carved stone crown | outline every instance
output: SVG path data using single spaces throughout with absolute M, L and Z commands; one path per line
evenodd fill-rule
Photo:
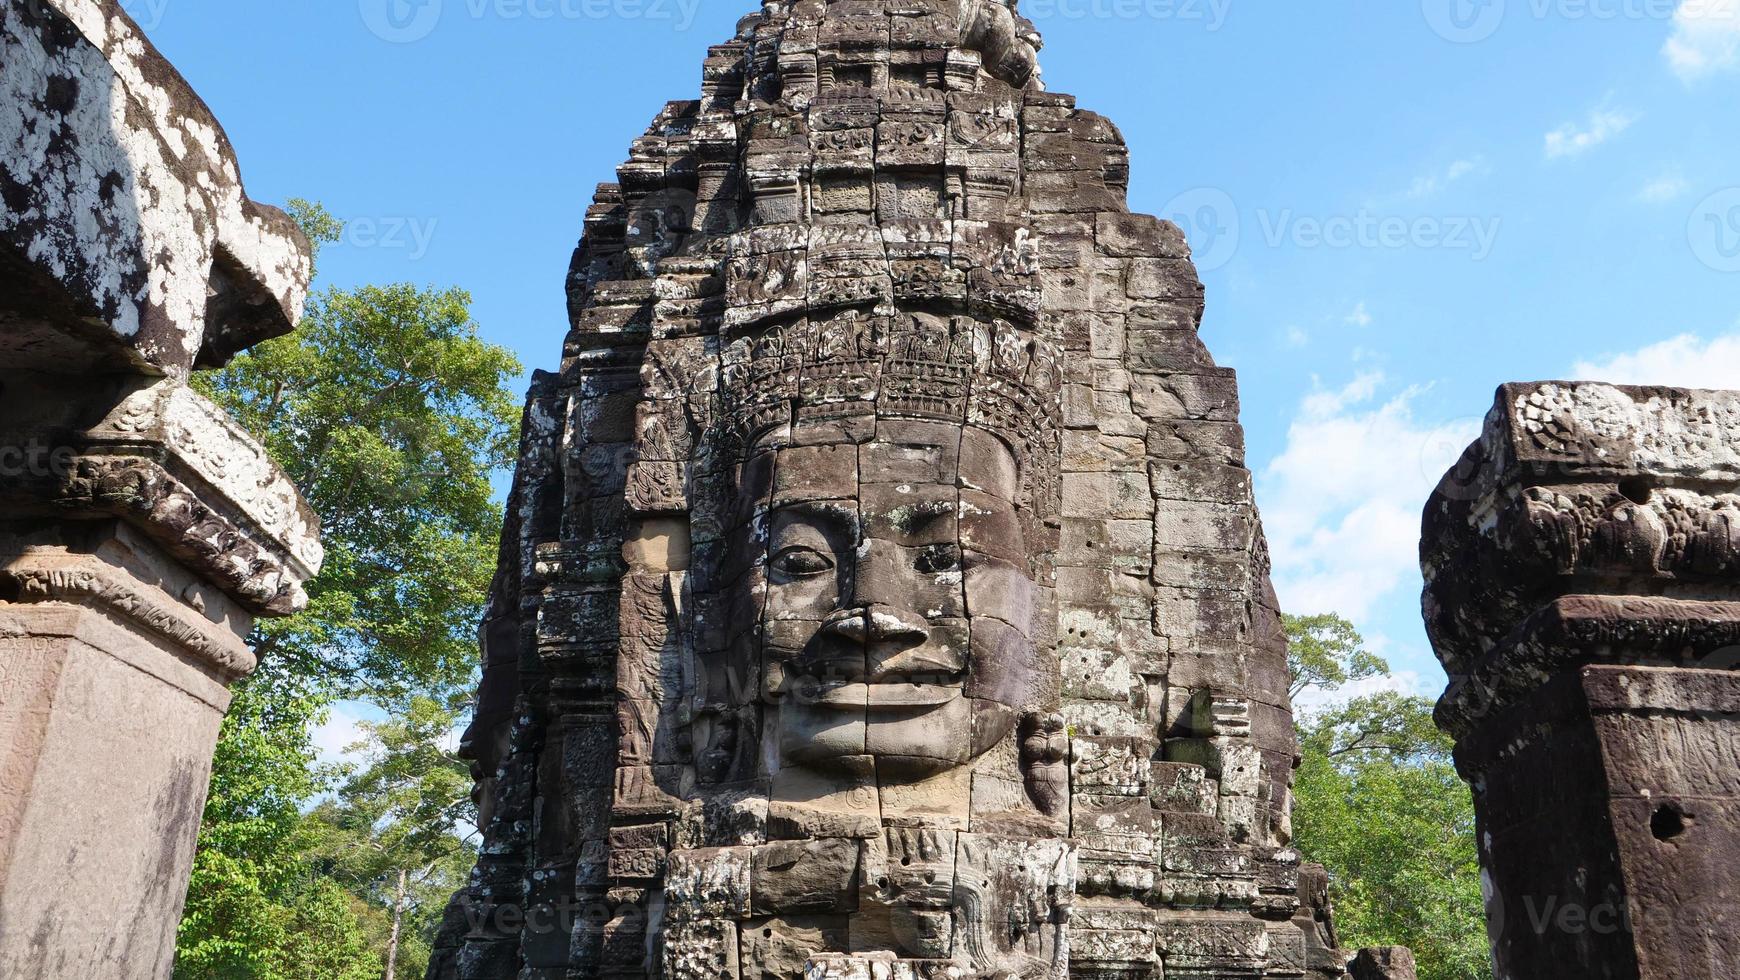
M 854 311 L 824 322 L 800 320 L 736 342 L 725 353 L 718 434 L 728 451 L 747 452 L 765 435 L 784 426 L 866 418 L 920 420 L 972 426 L 991 432 L 1008 444 L 1022 464 L 1025 494 L 1037 506 L 1051 497 L 1057 481 L 1062 380 L 1056 356 L 1045 339 L 1004 322 L 925 313 L 872 316 Z

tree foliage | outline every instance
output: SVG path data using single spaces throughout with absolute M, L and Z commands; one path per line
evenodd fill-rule
M 1284 616 L 1289 643 L 1288 659 L 1292 679 L 1290 693 L 1294 701 L 1311 688 L 1331 693 L 1350 682 L 1388 674 L 1388 662 L 1364 649 L 1364 641 L 1352 624 L 1334 613 L 1309 616 Z
M 1295 786 L 1294 839 L 1301 852 L 1329 868 L 1338 930 L 1345 947 L 1404 945 L 1415 950 L 1422 980 L 1488 980 L 1491 976 L 1476 851 L 1473 801 L 1450 760 L 1451 742 L 1433 724 L 1429 700 L 1389 691 L 1340 700 L 1332 696 L 1349 681 L 1388 676 L 1389 664 L 1364 648 L 1364 642 L 1352 625 L 1333 615 L 1287 619 L 1296 691 L 1328 700 L 1327 707 L 1301 713 L 1298 732 L 1303 758 Z
M 468 764 L 455 755 L 456 731 L 465 705 L 456 699 L 444 704 L 428 697 L 416 697 L 400 713 L 383 722 L 363 724 L 368 739 L 354 748 L 364 753 L 334 797 L 318 806 L 308 818 L 318 838 L 310 851 L 323 872 L 369 903 L 390 925 L 384 946 L 388 961 L 400 975 L 421 975 L 447 899 L 463 884 L 477 853 L 469 841 L 476 819 Z
M 390 700 L 430 686 L 462 686 L 475 666 L 475 624 L 493 569 L 501 516 L 490 477 L 511 462 L 517 446 L 518 407 L 507 385 L 521 369 L 511 352 L 481 340 L 463 289 L 432 290 L 401 284 L 329 291 L 312 299 L 299 331 L 258 345 L 222 370 L 197 377 L 205 392 L 261 441 L 321 518 L 326 564 L 309 586 L 310 608 L 303 615 L 261 624 L 256 644 L 267 669 L 337 682 L 345 695 Z M 300 211 L 312 234 L 333 237 L 320 209 L 310 206 Z
M 273 980 L 380 977 L 390 922 L 369 893 L 329 874 L 320 859 L 332 827 L 305 811 L 340 783 L 318 765 L 312 734 L 334 702 L 359 698 L 410 719 L 406 733 L 434 737 L 418 721 L 424 700 L 455 709 L 457 692 L 469 689 L 477 661 L 475 631 L 491 577 L 501 517 L 491 479 L 511 461 L 517 442 L 518 412 L 510 385 L 521 369 L 511 352 L 481 340 L 464 291 L 399 285 L 328 291 L 312 298 L 298 332 L 259 345 L 194 383 L 264 445 L 321 519 L 326 565 L 308 587 L 310 608 L 295 617 L 261 622 L 250 639 L 262 667 L 239 687 L 221 732 L 176 964 L 177 977 Z M 343 226 L 318 205 L 296 200 L 289 209 L 316 247 L 339 240 Z

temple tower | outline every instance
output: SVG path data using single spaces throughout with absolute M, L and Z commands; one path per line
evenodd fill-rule
M 1327 920 L 1325 879 L 1290 850 L 1289 791 L 1295 758 L 1285 647 L 1243 451 L 1235 380 L 1197 339 L 1204 293 L 1177 227 L 1127 210 L 1128 153 L 1115 125 L 1038 84 L 1037 35 L 1011 4 L 989 0 L 770 0 L 705 60 L 699 99 L 668 104 L 591 206 L 568 284 L 572 321 L 559 371 L 535 378 L 486 640 L 482 704 L 465 744 L 476 763 L 486 841 L 472 886 L 455 900 L 434 977 L 664 977 L 668 980 L 886 976 L 1270 978 L 1344 975 Z

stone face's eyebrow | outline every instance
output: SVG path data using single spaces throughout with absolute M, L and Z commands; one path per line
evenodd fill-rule
M 838 524 L 847 527 L 856 527 L 859 520 L 859 514 L 855 502 L 799 500 L 787 503 L 777 504 L 773 510 L 774 516 L 792 516 L 807 517 Z
M 916 530 L 927 526 L 942 518 L 954 516 L 958 509 L 958 498 L 956 499 L 937 499 L 913 505 L 908 509 L 911 516 L 911 529 Z

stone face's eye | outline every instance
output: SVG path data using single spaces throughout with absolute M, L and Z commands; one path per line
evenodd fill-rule
M 921 549 L 916 563 L 919 571 L 927 573 L 943 573 L 960 570 L 962 566 L 960 547 L 954 544 L 938 544 Z
M 823 574 L 832 570 L 835 566 L 833 559 L 822 552 L 806 546 L 796 545 L 784 549 L 774 556 L 772 566 L 775 572 L 787 578 L 803 578 Z

